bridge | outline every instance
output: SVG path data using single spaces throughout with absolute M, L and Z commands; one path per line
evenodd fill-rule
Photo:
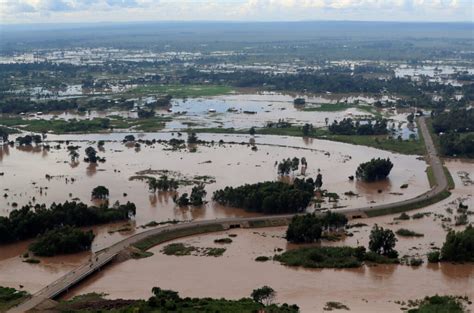
M 171 225 L 152 229 L 139 233 L 133 235 L 98 252 L 87 262 L 76 268 L 47 286 L 37 292 L 17 306 L 10 309 L 7 313 L 21 313 L 33 309 L 45 300 L 55 298 L 61 294 L 66 292 L 73 286 L 78 284 L 87 277 L 91 275 L 114 259 L 118 254 L 132 245 L 153 237 L 172 232 L 179 234 L 179 232 L 186 233 L 186 230 L 190 230 L 209 229 L 209 226 L 219 226 L 215 229 L 227 229 L 235 227 L 250 227 L 259 223 L 268 225 L 281 223 L 283 221 L 288 222 L 294 215 L 279 215 L 244 218 L 229 218 L 210 220 L 195 221 L 183 224 Z M 365 216 L 391 214 L 399 208 L 410 206 L 414 207 L 425 204 L 430 200 L 436 200 L 438 196 L 447 190 L 448 186 L 448 182 L 440 159 L 438 155 L 430 133 L 427 127 L 425 118 L 422 117 L 418 119 L 421 132 L 423 136 L 426 148 L 426 156 L 433 172 L 436 184 L 429 191 L 414 198 L 393 203 L 360 208 L 348 208 L 336 210 L 351 218 L 355 218 Z M 180 238 L 175 236 L 173 239 Z

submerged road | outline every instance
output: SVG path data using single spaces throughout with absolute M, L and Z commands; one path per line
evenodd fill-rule
M 294 215 L 277 215 L 275 216 L 266 216 L 247 218 L 230 218 L 211 220 L 196 221 L 183 224 L 172 225 L 148 230 L 131 236 L 102 250 L 94 255 L 88 262 L 76 268 L 31 296 L 31 297 L 19 305 L 9 310 L 8 313 L 17 313 L 26 312 L 36 307 L 46 299 L 53 299 L 59 295 L 67 291 L 72 287 L 107 264 L 122 251 L 131 245 L 139 242 L 147 238 L 173 231 L 192 229 L 212 225 L 219 225 L 226 229 L 231 225 L 247 225 L 252 222 L 269 222 L 289 219 Z M 436 183 L 431 190 L 414 198 L 393 203 L 370 207 L 341 209 L 336 211 L 346 214 L 349 217 L 364 216 L 368 214 L 372 211 L 381 211 L 386 210 L 388 215 L 391 209 L 406 205 L 414 205 L 433 198 L 448 188 L 448 182 L 444 172 L 443 166 L 439 157 L 427 126 L 425 116 L 418 119 L 419 127 L 424 139 L 426 150 L 426 157 L 432 169 Z

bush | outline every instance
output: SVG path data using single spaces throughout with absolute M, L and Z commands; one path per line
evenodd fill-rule
M 220 239 L 216 239 L 215 238 L 214 243 L 224 244 L 228 244 L 232 243 L 232 239 L 230 238 L 218 238 Z
M 415 232 L 407 229 L 401 228 L 402 229 L 398 229 L 396 232 L 397 235 L 405 237 L 423 237 L 424 235 L 420 233 Z
M 300 266 L 308 268 L 354 268 L 362 265 L 363 258 L 360 257 L 365 254 L 362 249 L 349 247 L 310 247 L 308 248 L 301 248 L 287 251 L 280 255 L 275 255 L 273 259 L 289 266 Z
M 423 260 L 419 258 L 411 258 L 409 262 L 410 266 L 419 266 L 423 264 Z
M 264 256 L 258 256 L 255 260 L 255 261 L 260 262 L 265 262 L 270 260 L 270 257 Z
M 429 263 L 438 263 L 440 260 L 440 252 L 438 251 L 432 251 L 427 254 L 427 258 Z
M 451 296 L 441 296 L 435 295 L 437 296 L 427 297 L 421 301 L 418 307 L 413 309 L 408 310 L 408 313 L 431 313 L 435 312 L 458 313 L 464 313 L 465 311 L 463 305 L 459 299 Z

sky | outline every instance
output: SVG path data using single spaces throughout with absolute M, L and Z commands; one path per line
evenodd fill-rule
M 290 21 L 313 20 L 352 20 L 375 21 L 468 22 L 474 22 L 474 0 L 0 0 L 0 24 L 51 23 L 117 22 L 148 21 L 195 21 L 199 20 L 214 21 Z

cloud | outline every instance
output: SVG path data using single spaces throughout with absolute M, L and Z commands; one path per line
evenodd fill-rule
M 473 12 L 472 0 L 0 0 L 0 22 L 59 22 L 108 21 L 153 20 L 316 20 L 320 19 L 329 20 L 398 20 L 425 21 L 472 20 Z

